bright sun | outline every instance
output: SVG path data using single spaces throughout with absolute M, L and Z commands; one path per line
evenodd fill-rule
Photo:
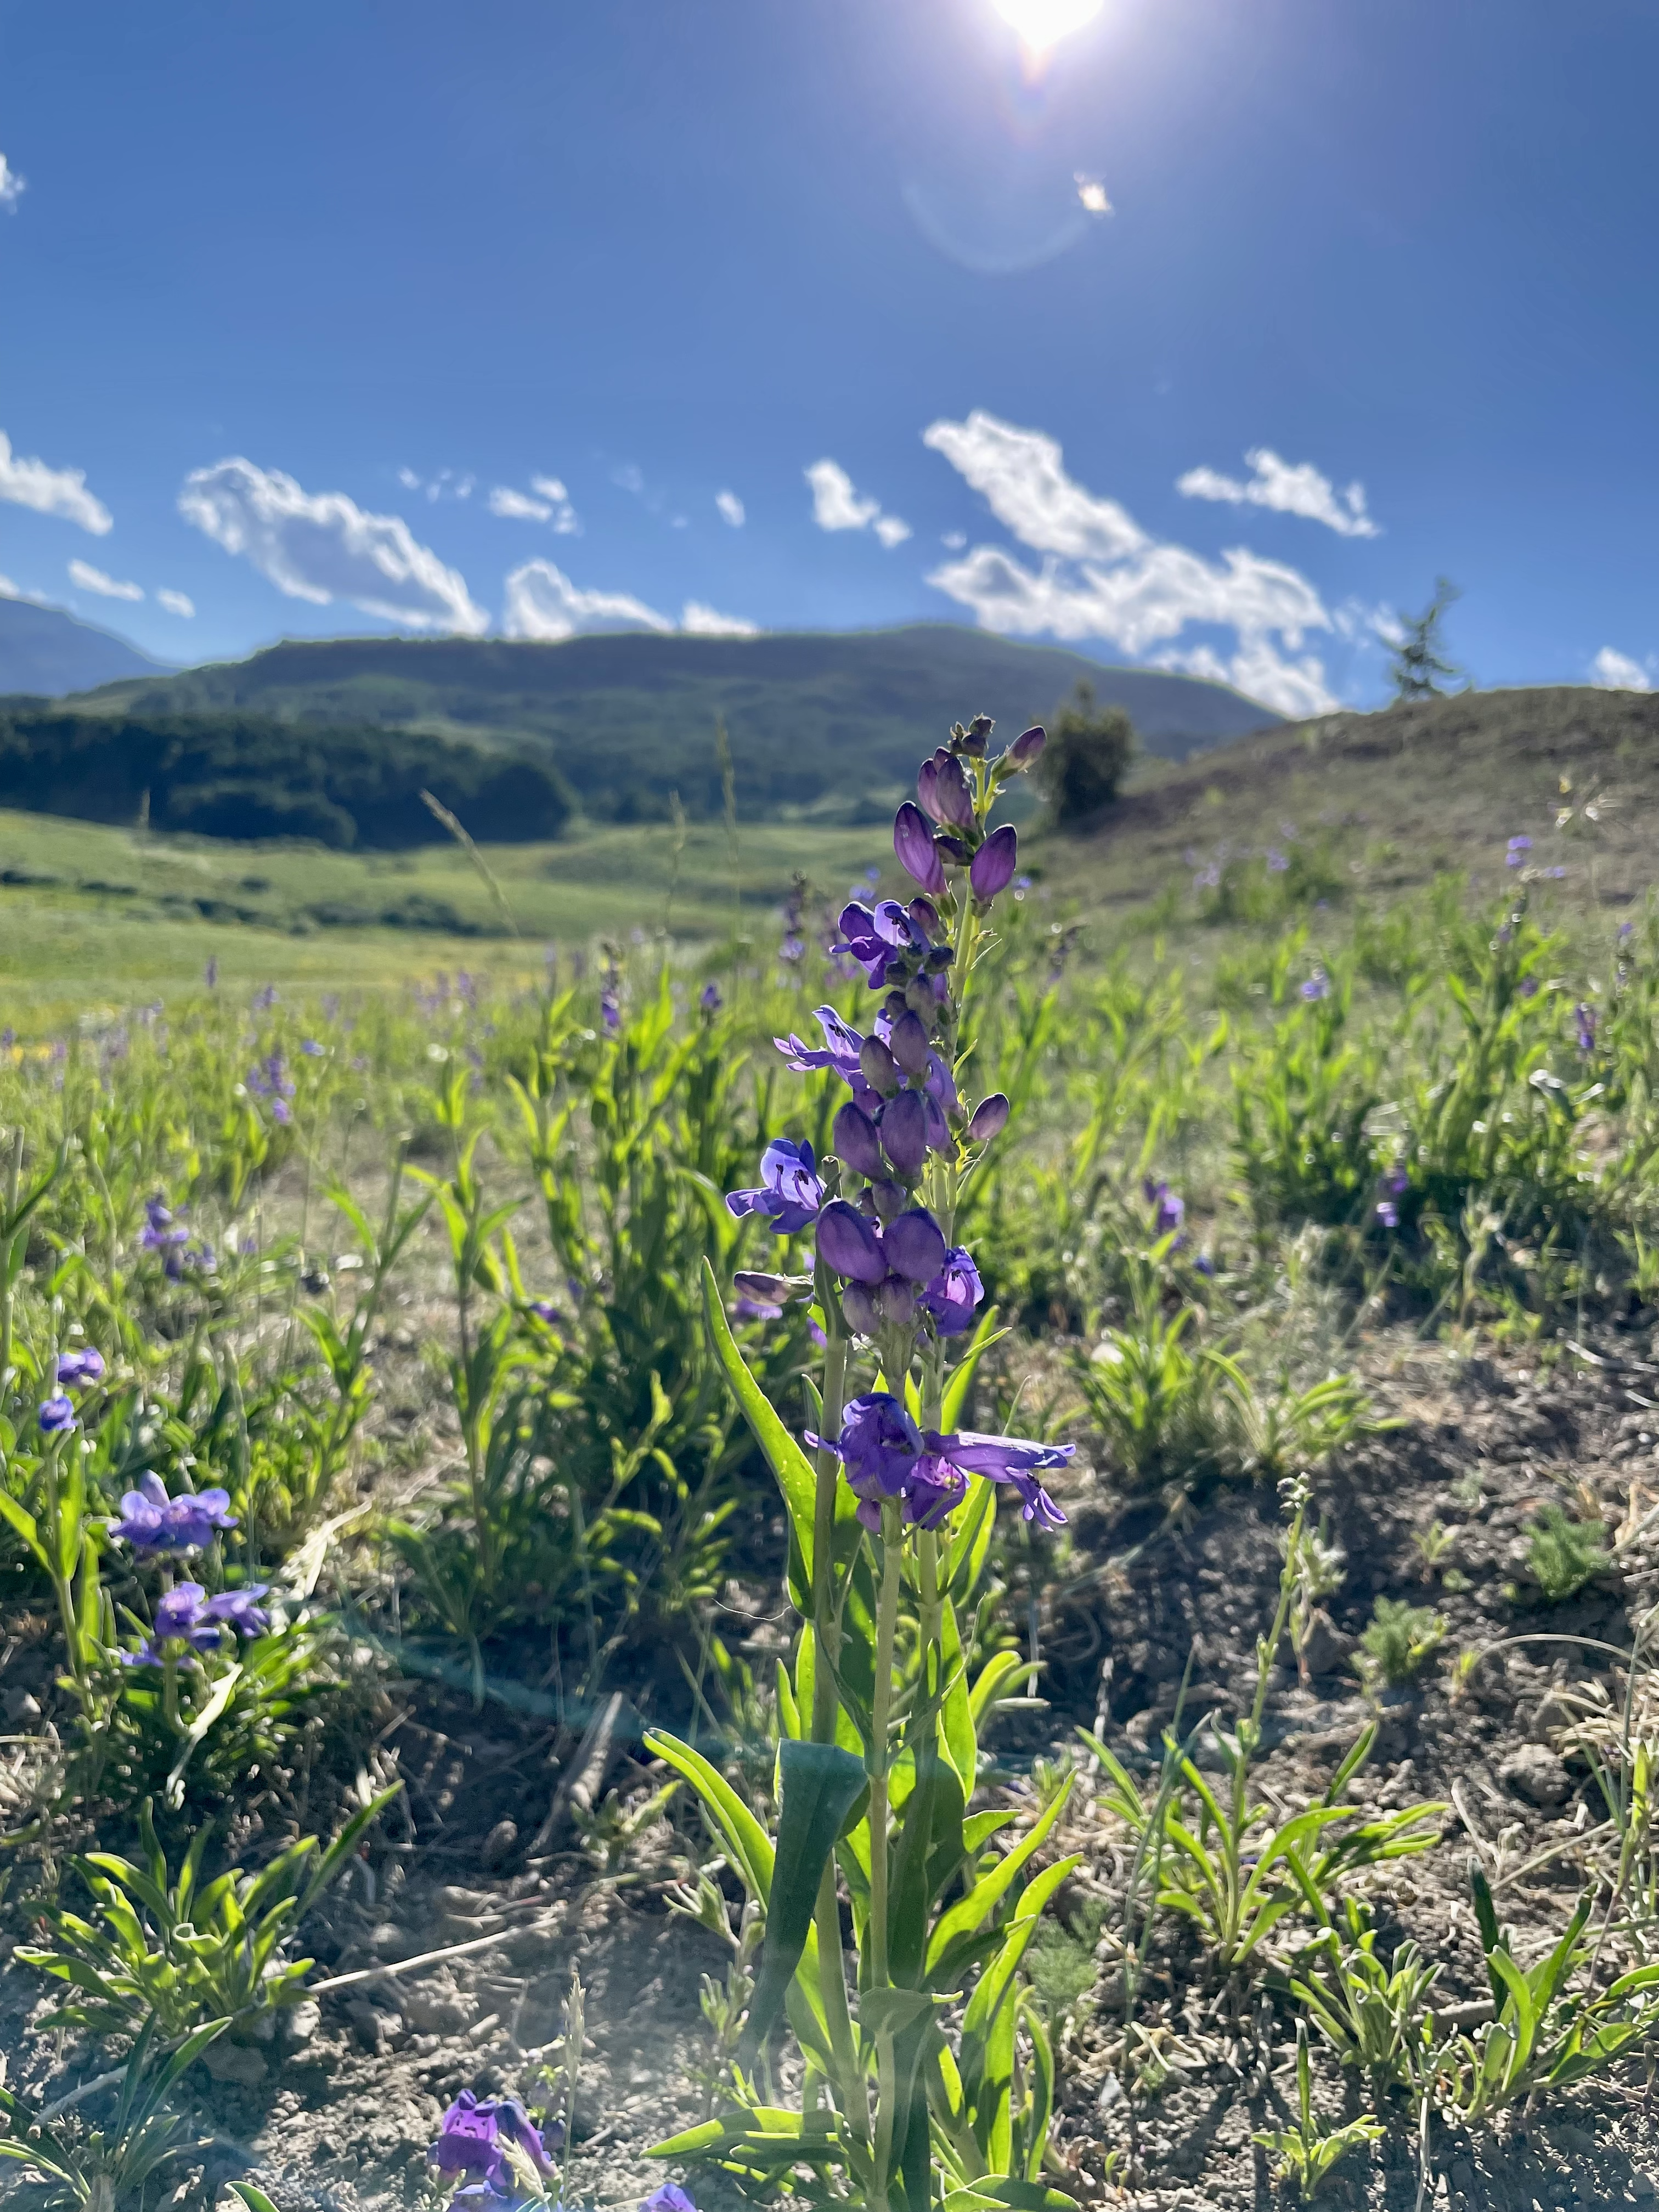
M 1041 52 L 1053 46 L 1058 40 L 1082 27 L 1099 13 L 1104 0 L 992 0 L 998 14 L 1018 33 L 1029 49 Z

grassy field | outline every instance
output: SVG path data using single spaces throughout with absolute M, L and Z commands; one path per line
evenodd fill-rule
M 821 887 L 834 893 L 891 854 L 884 834 L 771 824 L 738 831 L 735 851 L 721 827 L 689 824 L 682 844 L 669 824 L 604 830 L 556 844 L 489 848 L 485 860 L 502 894 L 499 901 L 467 854 L 453 845 L 398 855 L 352 856 L 312 848 L 162 837 L 11 812 L 0 813 L 0 997 L 6 1021 L 26 1036 L 57 1026 L 99 1002 L 124 1003 L 198 988 L 210 957 L 225 985 L 323 990 L 388 987 L 442 968 L 463 967 L 497 976 L 540 972 L 547 942 L 580 945 L 638 928 L 694 940 L 770 927 L 769 913 L 789 896 L 793 867 L 807 854 Z

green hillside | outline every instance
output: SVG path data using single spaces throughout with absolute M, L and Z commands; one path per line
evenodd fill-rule
M 723 805 L 714 725 L 723 720 L 729 733 L 740 809 L 750 817 L 810 812 L 847 822 L 880 819 L 921 754 L 943 735 L 940 701 L 1018 725 L 1047 717 L 1080 678 L 1091 682 L 1100 700 L 1127 708 L 1148 750 L 1176 760 L 1280 720 L 1226 687 L 1156 671 L 1111 668 L 1063 648 L 1025 645 L 951 625 L 921 625 L 886 631 L 724 638 L 634 634 L 586 636 L 553 644 L 488 640 L 343 639 L 286 642 L 241 661 L 107 685 L 73 702 L 82 711 L 158 714 L 249 713 L 301 723 L 394 727 L 544 753 L 595 821 L 666 819 L 674 790 L 692 818 L 717 818 Z

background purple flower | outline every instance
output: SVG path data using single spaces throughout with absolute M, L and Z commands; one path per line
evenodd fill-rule
M 88 1346 L 60 1355 L 57 1362 L 57 1380 L 60 1387 L 81 1387 L 95 1383 L 102 1379 L 106 1370 L 102 1356 L 94 1347 Z
M 140 1477 L 138 1487 L 122 1495 L 120 1516 L 111 1523 L 111 1534 L 142 1555 L 204 1549 L 212 1540 L 214 1531 L 237 1527 L 237 1519 L 228 1514 L 228 1492 L 220 1486 L 171 1498 L 159 1477 L 148 1471 Z
M 38 1415 L 39 1425 L 43 1434 L 51 1435 L 64 1433 L 76 1427 L 76 1418 L 73 1406 L 68 1396 L 55 1394 L 40 1404 Z

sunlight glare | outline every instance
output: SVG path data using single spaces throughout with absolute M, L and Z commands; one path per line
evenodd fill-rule
M 1100 12 L 1104 0 L 992 0 L 996 11 L 1018 34 L 1029 50 L 1036 53 L 1045 52 L 1061 39 L 1083 27 Z

